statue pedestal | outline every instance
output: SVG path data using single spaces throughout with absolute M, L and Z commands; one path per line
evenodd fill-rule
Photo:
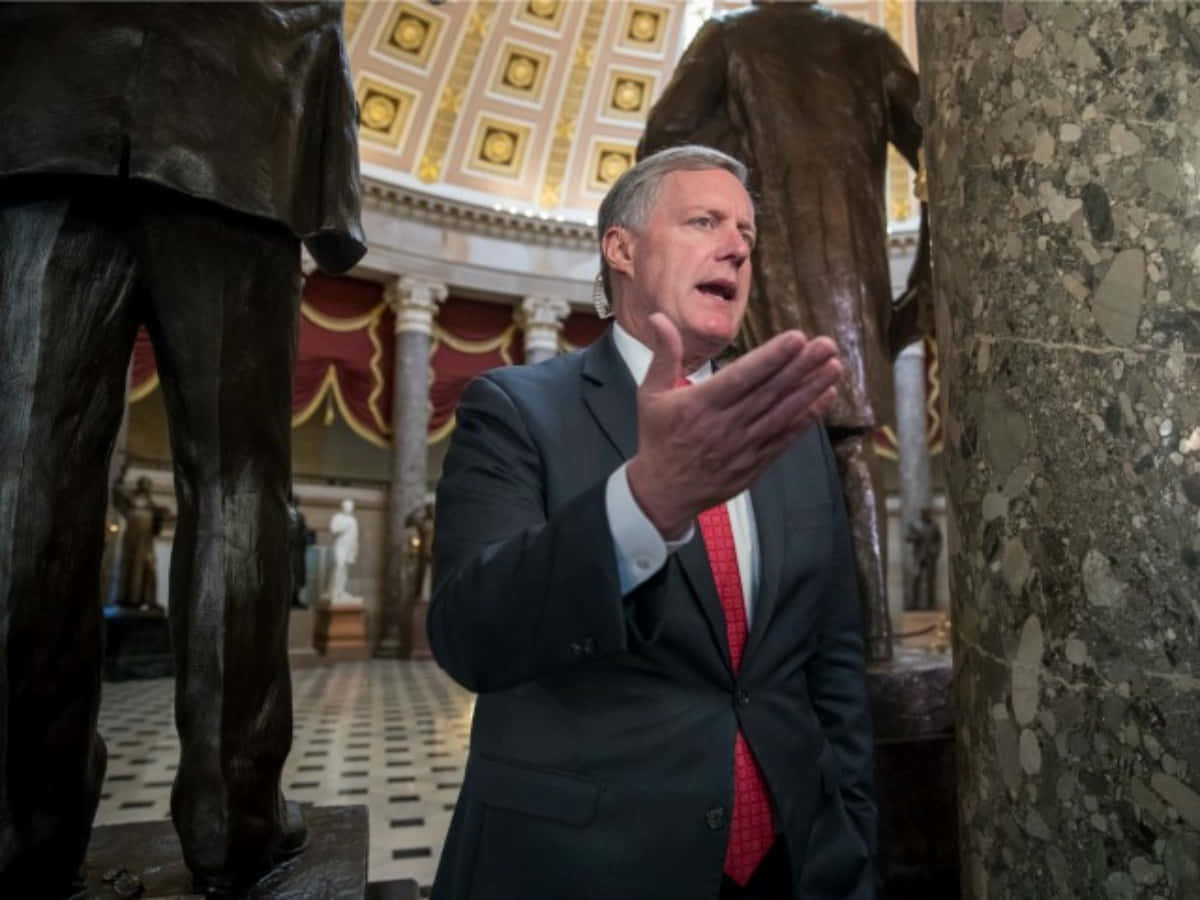
M 284 862 L 258 881 L 245 895 L 248 900 L 266 900 L 270 898 L 337 898 L 341 900 L 359 900 L 367 896 L 368 818 L 366 806 L 303 807 L 309 834 L 309 844 L 301 854 Z M 93 829 L 86 864 L 89 897 L 112 898 L 119 896 L 104 880 L 104 875 L 123 868 L 142 882 L 144 899 L 193 897 L 191 874 L 187 869 L 173 824 L 168 820 L 103 826 Z
M 368 655 L 366 636 L 364 610 L 360 604 L 330 604 L 317 608 L 314 620 L 314 647 L 317 652 L 329 659 L 366 659 Z
M 876 780 L 880 811 L 880 865 L 884 888 L 881 896 L 893 900 L 957 900 L 959 894 L 956 781 L 953 714 L 951 704 L 952 661 L 950 654 L 897 643 L 892 662 L 872 665 L 867 672 L 875 734 Z M 926 622 L 911 620 L 906 613 L 902 633 L 920 630 Z
M 135 679 L 170 677 L 173 673 L 168 620 L 162 610 L 136 609 L 113 606 L 103 608 L 105 637 L 104 678 L 111 681 Z

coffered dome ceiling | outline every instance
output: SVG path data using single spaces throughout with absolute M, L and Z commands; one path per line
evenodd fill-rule
M 744 5 L 738 0 L 460 0 L 434 5 L 422 0 L 384 2 L 347 1 L 345 11 L 346 41 L 360 109 L 360 152 L 365 176 L 448 197 L 553 218 L 590 220 L 609 185 L 631 164 L 647 112 L 660 93 L 689 38 L 709 14 Z M 862 0 L 827 4 L 888 29 L 916 63 L 912 4 L 894 0 Z M 893 222 L 911 218 L 911 172 L 893 165 Z

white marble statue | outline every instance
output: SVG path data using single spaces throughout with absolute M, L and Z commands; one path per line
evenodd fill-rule
M 330 530 L 334 537 L 332 549 L 333 563 L 330 585 L 330 601 L 336 605 L 362 605 L 362 598 L 348 593 L 346 589 L 349 567 L 356 562 L 358 550 L 358 522 L 354 515 L 354 503 L 350 498 L 342 501 L 341 510 L 332 517 L 330 523 Z

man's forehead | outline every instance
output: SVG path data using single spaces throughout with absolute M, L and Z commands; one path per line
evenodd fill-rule
M 676 170 L 667 174 L 662 181 L 655 205 L 675 207 L 690 206 L 703 207 L 715 205 L 733 206 L 739 216 L 743 215 L 754 221 L 754 206 L 748 192 L 736 176 L 723 168 L 694 170 Z

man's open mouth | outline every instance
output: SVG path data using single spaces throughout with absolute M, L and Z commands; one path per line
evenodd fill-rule
M 736 294 L 736 284 L 731 281 L 717 280 L 701 282 L 696 288 L 702 292 L 724 300 L 732 300 Z

